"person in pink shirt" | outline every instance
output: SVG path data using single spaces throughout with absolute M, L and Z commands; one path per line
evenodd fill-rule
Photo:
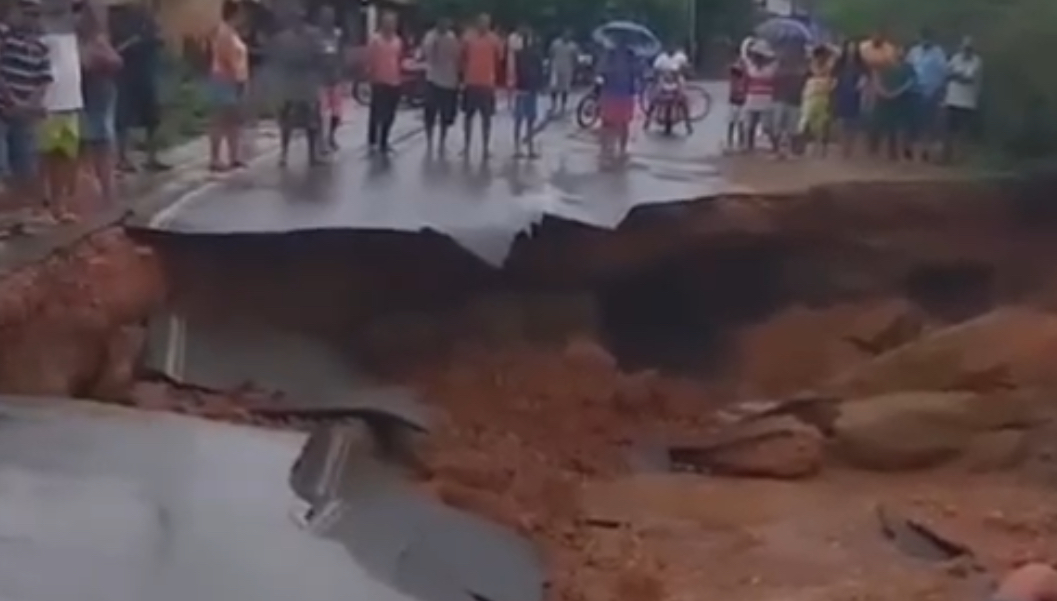
M 403 53 L 403 43 L 397 32 L 397 17 L 395 13 L 387 12 L 382 15 L 378 32 L 372 36 L 367 49 L 367 72 L 371 87 L 371 94 L 368 123 L 368 145 L 371 151 L 386 154 L 391 152 L 389 137 L 400 99 L 401 87 L 401 65 Z

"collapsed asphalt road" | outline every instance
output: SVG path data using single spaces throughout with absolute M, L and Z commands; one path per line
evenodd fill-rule
M 414 126 L 418 113 L 401 112 L 395 137 L 395 155 L 389 159 L 366 158 L 359 127 L 347 127 L 342 142 L 345 149 L 329 167 L 308 171 L 295 166 L 282 171 L 267 162 L 189 195 L 139 223 L 145 228 L 188 234 L 229 235 L 243 233 L 261 234 L 319 230 L 433 231 L 449 236 L 490 264 L 501 265 L 515 237 L 548 216 L 603 228 L 614 228 L 637 206 L 718 195 L 728 187 L 714 164 L 720 150 L 722 117 L 713 113 L 689 136 L 636 132 L 629 163 L 618 171 L 599 171 L 594 134 L 577 129 L 571 116 L 544 119 L 539 137 L 542 159 L 535 161 L 512 160 L 512 117 L 502 110 L 494 121 L 494 158 L 482 162 L 478 156 L 460 157 L 461 131 L 454 127 L 449 151 L 442 157 L 427 154 L 421 128 Z

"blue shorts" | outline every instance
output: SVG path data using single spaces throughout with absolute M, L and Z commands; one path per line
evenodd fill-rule
M 517 121 L 526 121 L 533 124 L 537 120 L 538 106 L 538 95 L 533 92 L 518 91 L 515 96 L 514 105 L 514 119 Z
M 116 101 L 116 94 L 106 97 L 99 98 L 97 103 L 87 103 L 81 113 L 80 135 L 82 143 L 97 145 L 104 145 L 112 143 L 116 137 L 115 123 Z
M 209 105 L 215 109 L 232 108 L 239 104 L 241 97 L 240 85 L 234 82 L 214 77 L 210 77 L 206 84 L 206 93 Z
M 33 119 L 15 119 L 13 120 L 0 120 L 0 173 L 4 178 L 12 177 L 23 179 L 33 178 L 37 172 L 37 165 L 38 151 L 37 136 L 38 122 Z

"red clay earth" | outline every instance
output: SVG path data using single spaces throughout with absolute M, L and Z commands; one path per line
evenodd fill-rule
M 696 475 L 630 474 L 626 466 L 629 446 L 639 440 L 702 438 L 727 422 L 722 411 L 738 400 L 789 394 L 816 387 L 871 394 L 915 388 L 993 391 L 995 377 L 1045 393 L 1038 406 L 1053 408 L 1047 396 L 1057 385 L 1045 374 L 1057 372 L 1057 330 L 1048 314 L 1029 311 L 1002 312 L 952 334 L 947 323 L 892 294 L 906 265 L 953 258 L 987 261 L 1000 270 L 999 288 L 1012 295 L 1025 280 L 1034 286 L 1016 302 L 1047 302 L 1049 267 L 1024 263 L 1054 244 L 1050 234 L 1009 236 L 993 204 L 963 199 L 964 211 L 946 216 L 940 201 L 855 195 L 866 206 L 842 211 L 840 198 L 832 194 L 812 200 L 764 201 L 712 214 L 708 231 L 722 235 L 785 230 L 812 242 L 799 258 L 803 273 L 813 273 L 810 259 L 831 258 L 826 271 L 843 285 L 854 276 L 860 299 L 786 309 L 737 333 L 731 359 L 717 374 L 718 386 L 646 372 L 628 374 L 588 335 L 551 349 L 516 339 L 504 344 L 467 340 L 443 358 L 401 375 L 443 409 L 446 419 L 424 449 L 433 473 L 426 485 L 446 502 L 484 514 L 533 537 L 545 550 L 552 578 L 549 598 L 566 600 L 722 598 L 727 599 L 945 599 L 968 594 L 978 582 L 969 565 L 923 566 L 891 550 L 870 516 L 880 502 L 973 547 L 982 566 L 995 571 L 1028 559 L 1052 557 L 1057 530 L 1053 496 L 1038 480 L 1053 475 L 1044 445 L 1020 468 L 971 458 L 973 453 L 924 473 L 879 476 L 828 463 L 822 474 L 802 482 L 713 478 Z M 116 231 L 108 230 L 70 252 L 0 282 L 0 380 L 36 394 L 61 394 L 94 389 L 108 354 L 166 293 L 157 258 Z M 244 420 L 235 395 L 203 396 L 140 382 L 132 393 L 133 402 L 152 409 L 178 410 L 221 419 Z M 914 374 L 904 382 L 887 375 L 915 361 L 891 354 L 902 345 L 927 364 L 929 380 Z M 813 215 L 795 208 L 811 203 L 830 207 Z M 847 237 L 838 241 L 812 236 L 827 229 Z

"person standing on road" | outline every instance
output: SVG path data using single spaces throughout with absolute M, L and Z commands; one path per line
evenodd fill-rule
M 161 118 L 161 111 L 158 89 L 158 74 L 161 69 L 161 58 L 162 44 L 156 23 L 150 9 L 142 0 L 125 5 L 118 5 L 111 27 L 112 43 L 121 56 L 122 68 L 118 75 L 118 96 L 115 122 L 117 131 L 119 169 L 126 172 L 137 171 L 129 157 L 130 145 L 130 129 L 141 128 L 145 130 L 147 159 L 144 167 L 150 171 L 165 171 L 171 167 L 158 159 L 159 141 L 157 136 Z
M 47 47 L 41 36 L 41 0 L 17 0 L 7 16 L 6 23 L 0 26 L 0 153 L 0 164 L 5 182 L 18 202 L 39 201 L 42 194 L 37 179 L 37 165 L 36 130 L 43 112 L 43 98 L 52 81 L 51 65 Z
M 367 71 L 371 87 L 371 95 L 368 124 L 368 144 L 371 151 L 387 155 L 391 153 L 390 135 L 400 100 L 403 51 L 403 43 L 397 31 L 397 15 L 392 12 L 385 12 L 381 17 L 379 29 L 372 37 L 367 47 Z
M 635 101 L 641 82 L 639 60 L 632 49 L 625 40 L 617 40 L 613 47 L 604 54 L 600 70 L 602 81 L 599 101 L 602 125 L 600 156 L 600 162 L 604 168 L 617 161 L 627 160 L 630 135 L 630 126 L 634 115 Z
M 318 31 L 307 23 L 299 8 L 291 8 L 283 17 L 284 21 L 282 31 L 272 39 L 270 54 L 279 91 L 279 103 L 278 116 L 280 131 L 280 167 L 287 164 L 289 146 L 295 130 L 305 131 L 308 164 L 313 166 L 321 163 L 320 135 L 321 127 L 320 90 L 326 66 L 322 42 Z
M 863 88 L 868 84 L 866 70 L 862 62 L 858 44 L 853 41 L 848 41 L 844 45 L 835 65 L 834 70 L 835 86 L 831 103 L 833 121 L 836 126 L 844 157 L 849 159 L 854 152 L 862 127 L 861 121 Z
M 913 144 L 921 160 L 926 161 L 930 159 L 930 151 L 938 141 L 939 127 L 942 122 L 942 108 L 946 90 L 948 71 L 948 60 L 945 52 L 934 40 L 932 32 L 926 28 L 921 31 L 918 43 L 910 49 L 907 59 L 915 71 L 917 85 L 914 96 L 916 107 L 914 118 Z
M 743 110 L 747 94 L 747 78 L 743 57 L 737 56 L 729 66 L 729 83 L 728 104 L 729 110 L 727 122 L 726 148 L 728 152 L 739 152 L 745 147 L 745 139 Z
M 874 96 L 875 102 L 873 113 L 873 131 L 880 136 L 874 143 L 883 142 L 888 158 L 893 161 L 902 158 L 912 159 L 911 138 L 917 102 L 916 91 L 917 87 L 915 70 L 904 58 L 900 49 L 896 49 L 895 62 L 881 71 L 875 82 Z
M 543 51 L 534 33 L 525 26 L 521 32 L 521 49 L 514 54 L 514 139 L 515 157 L 538 158 L 535 142 L 535 137 L 538 112 L 538 98 L 546 86 L 546 77 Z
M 773 112 L 776 68 L 774 52 L 766 42 L 749 38 L 744 41 L 741 54 L 745 57 L 746 85 L 746 99 L 743 109 L 745 124 L 745 150 L 751 153 L 755 151 L 757 134 L 760 129 L 769 131 Z
M 770 120 L 770 138 L 775 156 L 780 159 L 786 158 L 797 150 L 798 136 L 805 85 L 808 79 L 807 66 L 801 52 L 790 52 L 781 59 L 774 79 L 774 101 L 772 114 Z
M 513 105 L 516 93 L 514 86 L 516 71 L 516 54 L 525 44 L 523 31 L 527 31 L 528 25 L 521 23 L 506 36 L 501 38 L 503 42 L 503 57 L 500 70 L 499 84 L 506 94 L 506 102 L 508 109 L 513 110 Z
M 949 60 L 949 80 L 947 84 L 944 102 L 945 110 L 945 119 L 943 153 L 945 161 L 951 161 L 964 155 L 963 147 L 975 132 L 978 118 L 977 110 L 979 102 L 983 65 L 981 58 L 975 49 L 973 41 L 969 36 L 962 41 L 959 51 Z
M 490 156 L 492 119 L 496 109 L 496 90 L 500 64 L 503 58 L 503 45 L 501 39 L 492 31 L 490 15 L 482 13 L 477 19 L 473 27 L 465 33 L 463 40 L 462 61 L 463 83 L 464 141 L 463 155 L 469 157 L 470 151 L 474 116 L 481 116 L 482 157 L 486 159 Z
M 114 176 L 115 113 L 117 96 L 115 77 L 121 66 L 121 58 L 110 43 L 106 24 L 105 9 L 88 2 L 82 2 L 78 11 L 77 26 L 82 66 L 82 76 L 81 81 L 84 106 L 81 123 L 82 143 L 82 159 L 96 179 L 103 202 L 113 202 Z
M 868 149 L 871 155 L 876 155 L 880 149 L 880 145 L 884 132 L 878 130 L 878 120 L 875 114 L 875 108 L 879 100 L 876 93 L 880 86 L 880 80 L 885 72 L 889 72 L 891 67 L 902 60 L 896 45 L 889 41 L 886 33 L 883 29 L 879 29 L 859 45 L 859 54 L 866 70 L 867 84 L 863 87 L 862 102 L 862 107 L 866 120 Z
M 321 151 L 329 153 L 338 151 L 337 131 L 342 121 L 344 90 L 343 36 L 341 29 L 337 26 L 334 8 L 326 4 L 320 8 L 317 18 L 317 28 L 321 43 L 322 57 L 322 84 L 320 90 L 320 101 L 325 132 L 322 136 Z
M 571 29 L 565 29 L 559 37 L 552 42 L 549 53 L 550 63 L 550 81 L 551 113 L 563 115 L 566 113 L 570 94 L 572 89 L 580 49 L 573 39 Z
M 45 12 L 44 27 L 48 28 L 51 22 L 56 31 L 44 34 L 43 39 L 48 47 L 53 79 L 43 98 L 44 116 L 37 133 L 47 197 L 60 220 L 75 220 L 71 204 L 75 200 L 78 175 L 78 162 L 80 151 L 80 115 L 84 105 L 81 86 L 81 63 L 78 39 L 75 33 L 66 31 L 63 17 L 56 16 L 53 22 Z
M 423 39 L 422 52 L 426 70 L 426 89 L 424 107 L 424 121 L 428 152 L 432 152 L 434 145 L 434 133 L 439 125 L 439 146 L 441 153 L 445 152 L 448 131 L 455 119 L 457 109 L 461 44 L 453 29 L 451 18 L 442 17 Z
M 222 19 L 213 32 L 210 39 L 211 64 L 208 85 L 208 91 L 211 116 L 209 129 L 210 169 L 216 172 L 244 167 L 241 157 L 241 130 L 244 96 L 249 74 L 248 49 L 238 33 L 236 23 L 240 16 L 240 5 L 232 0 L 226 0 L 222 6 Z M 228 165 L 224 165 L 220 160 L 221 147 L 226 144 L 228 152 Z
M 837 49 L 826 44 L 819 44 L 812 49 L 809 67 L 809 76 L 804 85 L 800 121 L 797 131 L 806 148 L 810 146 L 814 148 L 814 156 L 825 157 L 828 151 L 830 123 L 830 101 L 834 90 L 833 67 Z

